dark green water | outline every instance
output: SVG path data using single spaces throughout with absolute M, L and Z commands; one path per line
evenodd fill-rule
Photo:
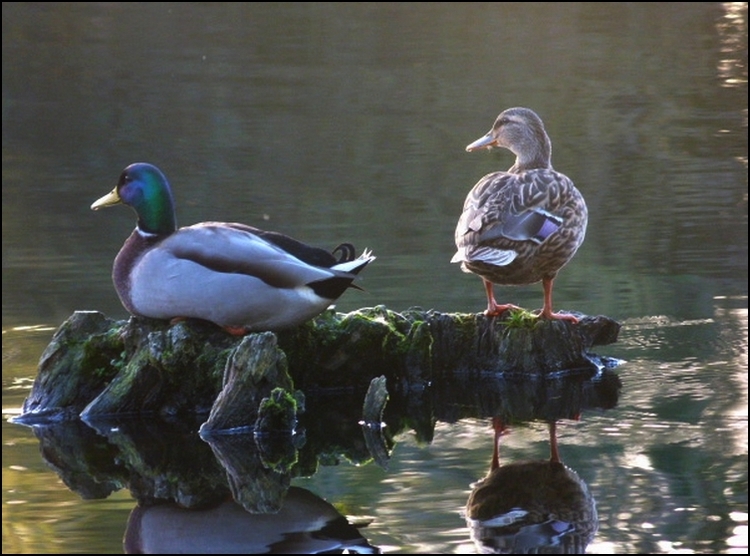
M 747 3 L 216 4 L 130 3 L 3 3 L 3 281 L 3 410 L 6 418 L 18 412 L 52 332 L 76 309 L 94 309 L 125 318 L 110 281 L 111 262 L 134 222 L 125 208 L 93 213 L 88 206 L 113 187 L 122 167 L 137 160 L 157 164 L 172 181 L 181 225 L 204 220 L 239 221 L 288 233 L 307 242 L 332 247 L 346 240 L 379 256 L 363 275 L 366 292 L 349 291 L 337 304 L 340 311 L 381 304 L 398 311 L 417 306 L 444 311 L 481 311 L 485 305 L 480 281 L 451 265 L 453 230 L 466 193 L 483 174 L 512 165 L 509 153 L 465 153 L 464 146 L 486 132 L 501 109 L 524 104 L 541 114 L 553 142 L 553 165 L 575 181 L 589 205 L 590 219 L 585 245 L 555 283 L 556 308 L 610 316 L 624 323 L 618 343 L 600 351 L 626 361 L 617 370 L 624 384 L 617 408 L 560 424 L 561 457 L 587 482 L 597 502 L 600 526 L 589 553 L 746 553 L 747 543 L 747 282 Z M 473 483 L 488 471 L 492 431 L 484 420 L 438 421 L 431 442 L 405 432 L 396 445 L 389 470 L 341 463 L 294 482 L 332 503 L 343 514 L 369 520 L 360 533 L 384 552 L 463 553 L 475 551 L 460 513 Z M 85 500 L 68 489 L 40 455 L 38 441 L 28 428 L 3 422 L 3 553 L 122 552 L 125 526 L 134 501 L 125 489 L 103 500 Z M 510 460 L 546 457 L 546 427 L 533 423 L 508 435 L 503 456 Z M 498 298 L 531 308 L 541 307 L 541 285 L 498 291 Z

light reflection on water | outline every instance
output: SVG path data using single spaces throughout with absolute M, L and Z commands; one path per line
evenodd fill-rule
M 595 497 L 600 517 L 600 532 L 588 551 L 623 552 L 655 550 L 666 541 L 680 547 L 680 538 L 669 538 L 667 530 L 693 530 L 714 515 L 705 511 L 713 505 L 703 492 L 689 488 L 685 478 L 692 475 L 699 483 L 716 481 L 716 472 L 725 473 L 727 484 L 743 479 L 742 462 L 705 473 L 707 462 L 715 460 L 715 451 L 702 446 L 707 424 L 694 424 L 660 418 L 656 411 L 644 412 L 644 405 L 630 399 L 623 408 L 598 415 L 584 415 L 580 422 L 561 422 L 559 438 L 563 460 L 585 478 Z M 408 432 L 400 437 L 387 472 L 375 466 L 355 467 L 345 464 L 321 467 L 315 476 L 294 481 L 330 501 L 347 515 L 374 520 L 363 532 L 371 544 L 401 553 L 467 550 L 470 545 L 460 514 L 471 484 L 487 472 L 491 447 L 491 430 L 488 422 L 469 420 L 450 424 L 438 423 L 432 443 L 416 444 Z M 104 501 L 83 502 L 66 489 L 39 461 L 37 443 L 25 429 L 4 423 L 4 457 L 33 463 L 29 469 L 4 469 L 4 492 L 4 503 L 15 506 L 22 519 L 40 520 L 53 531 L 84 527 L 87 532 L 61 542 L 58 551 L 70 551 L 78 541 L 107 552 L 116 552 L 133 501 L 125 490 Z M 542 424 L 516 427 L 503 441 L 501 455 L 509 461 L 545 457 L 549 449 Z M 14 537 L 25 550 L 37 546 L 39 550 L 51 550 L 50 545 L 38 546 L 35 534 L 14 529 L 6 536 L 7 548 Z M 634 370 L 624 373 L 626 398 L 630 398 L 628 387 Z M 59 516 L 59 507 L 67 507 L 65 517 Z M 678 460 L 688 468 L 674 468 Z M 707 533 L 694 531 L 699 539 Z

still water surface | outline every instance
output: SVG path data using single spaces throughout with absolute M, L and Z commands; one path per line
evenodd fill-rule
M 92 214 L 90 203 L 112 188 L 122 167 L 139 160 L 156 163 L 172 181 L 181 225 L 209 219 L 245 222 L 283 232 L 328 248 L 346 240 L 379 256 L 362 277 L 366 292 L 349 291 L 337 304 L 340 311 L 381 304 L 399 312 L 415 305 L 440 311 L 481 311 L 485 305 L 480 281 L 451 265 L 453 229 L 466 193 L 483 174 L 512 165 L 509 153 L 464 153 L 464 146 L 487 131 L 502 108 L 526 105 L 540 113 L 553 140 L 554 167 L 572 177 L 588 201 L 590 218 L 586 243 L 556 282 L 556 308 L 616 317 L 623 325 L 618 342 L 599 351 L 623 360 L 618 407 L 559 424 L 561 458 L 586 482 L 597 503 L 599 528 L 588 553 L 745 553 L 747 549 L 747 345 L 747 3 L 216 4 L 104 3 L 3 3 L 3 411 L 6 418 L 17 414 L 35 376 L 38 359 L 55 329 L 75 310 L 90 309 L 125 318 L 110 281 L 111 261 L 133 225 L 133 214 L 122 208 Z M 359 531 L 373 547 L 393 553 L 475 553 L 461 510 L 474 483 L 488 472 L 493 436 L 487 419 L 437 421 L 430 440 L 405 430 L 397 439 L 388 468 L 339 462 L 292 481 L 364 525 Z M 3 421 L 3 553 L 122 552 L 125 526 L 135 503 L 126 488 L 104 499 L 84 500 L 69 489 L 43 459 L 31 429 Z M 504 461 L 545 458 L 549 452 L 545 425 L 535 422 L 515 428 L 502 440 Z M 541 306 L 541 285 L 498 291 L 498 298 L 530 308 Z

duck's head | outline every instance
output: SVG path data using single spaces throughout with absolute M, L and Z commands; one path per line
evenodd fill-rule
M 515 154 L 517 158 L 514 168 L 518 170 L 525 170 L 535 168 L 550 168 L 551 148 L 551 143 L 540 117 L 531 109 L 520 107 L 506 109 L 498 116 L 492 128 L 487 134 L 468 145 L 465 151 L 470 152 L 483 148 L 490 149 L 494 147 L 506 148 Z
M 147 163 L 135 163 L 126 167 L 122 172 L 116 186 L 111 192 L 94 202 L 91 206 L 91 210 L 97 210 L 101 208 L 121 203 L 132 207 L 138 216 L 138 228 L 142 233 L 157 235 L 168 235 L 176 230 L 176 220 L 173 197 L 168 181 L 162 172 L 156 167 Z

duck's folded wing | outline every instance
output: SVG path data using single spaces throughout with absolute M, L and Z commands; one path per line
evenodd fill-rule
M 343 244 L 337 247 L 333 252 L 329 252 L 323 249 L 309 245 L 284 234 L 277 232 L 260 229 L 241 223 L 222 223 L 221 226 L 225 228 L 229 228 L 255 235 L 276 246 L 304 262 L 311 265 L 329 268 L 340 261 L 334 255 L 337 249 L 343 249 L 342 256 L 347 260 L 354 260 L 354 248 L 349 244 Z M 213 225 L 209 223 L 206 225 Z
M 248 229 L 232 225 L 212 223 L 203 224 L 182 228 L 161 242 L 160 248 L 169 251 L 175 258 L 188 260 L 218 273 L 237 273 L 255 277 L 272 286 L 279 288 L 293 288 L 342 274 L 338 271 L 306 263 L 278 245 L 267 241 L 247 227 Z
M 541 209 L 532 209 L 520 214 L 507 214 L 501 226 L 496 226 L 481 234 L 481 241 L 488 241 L 500 236 L 510 239 L 520 241 L 530 240 L 538 244 L 542 243 L 547 237 L 559 229 L 562 223 L 562 219 Z
M 457 245 L 466 244 L 476 245 L 509 241 L 532 241 L 540 244 L 550 235 L 559 229 L 562 224 L 562 219 L 551 212 L 555 207 L 556 197 L 550 186 L 554 172 L 528 172 L 521 174 L 497 173 L 488 175 L 479 182 L 467 199 L 456 232 Z

